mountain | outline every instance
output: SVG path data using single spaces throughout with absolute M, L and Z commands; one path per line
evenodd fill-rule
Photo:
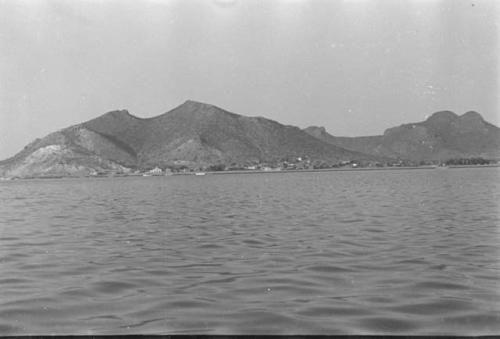
M 84 175 L 96 172 L 128 172 L 130 169 L 116 161 L 111 160 L 102 155 L 106 153 L 129 158 L 129 154 L 106 137 L 86 129 L 77 127 L 72 127 L 52 133 L 42 139 L 37 139 L 28 145 L 20 152 L 11 158 L 0 161 L 0 177 L 34 177 L 76 175 Z
M 450 111 L 441 111 L 435 113 L 423 122 L 406 124 L 400 126 L 387 129 L 383 135 L 362 137 L 336 137 L 328 134 L 324 128 L 312 126 L 305 129 L 307 133 L 323 141 L 335 146 L 377 156 L 384 156 L 394 158 L 406 159 L 417 162 L 422 161 L 444 161 L 454 158 L 461 158 L 482 157 L 488 159 L 500 159 L 500 128 L 485 121 L 479 113 L 471 111 L 460 116 Z
M 126 172 L 132 169 L 173 166 L 181 164 L 190 167 L 204 167 L 215 164 L 244 164 L 252 162 L 265 162 L 274 163 L 289 158 L 306 157 L 313 161 L 318 160 L 334 163 L 351 160 L 366 161 L 374 161 L 378 158 L 331 145 L 307 134 L 297 127 L 283 125 L 275 121 L 259 117 L 247 117 L 229 112 L 215 106 L 193 101 L 187 102 L 166 113 L 152 118 L 144 119 L 133 116 L 126 110 L 112 111 L 92 120 L 57 131 L 41 139 L 35 140 L 12 158 L 0 162 L 0 176 L 13 176 L 78 175 L 104 171 Z

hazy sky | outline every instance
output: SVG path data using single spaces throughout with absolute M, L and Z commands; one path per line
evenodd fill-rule
M 387 128 L 404 123 L 424 120 L 427 115 L 439 110 L 452 110 L 460 114 L 472 109 L 480 112 L 486 120 L 498 125 L 500 101 L 498 83 L 500 2 L 495 0 L 464 1 L 458 0 L 428 1 L 380 0 L 361 1 L 309 0 L 173 0 L 169 1 L 79 0 L 0 0 L 0 159 L 13 155 L 33 139 L 70 125 L 85 121 L 115 109 L 127 109 L 138 117 L 150 117 L 163 113 L 189 99 L 210 103 L 239 114 L 265 117 L 296 126 L 323 125 L 331 134 L 352 136 L 380 134 Z

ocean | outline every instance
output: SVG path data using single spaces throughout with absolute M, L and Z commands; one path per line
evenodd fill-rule
M 441 170 L 431 169 L 238 174 L 190 176 L 22 180 L 0 182 L 0 335 L 107 334 L 384 334 L 411 335 L 479 335 L 500 334 L 500 168 L 461 168 Z

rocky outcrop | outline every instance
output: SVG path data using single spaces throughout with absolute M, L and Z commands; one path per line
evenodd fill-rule
M 404 124 L 400 126 L 387 129 L 383 135 L 363 137 L 336 137 L 328 134 L 324 128 L 311 126 L 305 129 L 307 133 L 319 139 L 332 145 L 376 156 L 384 156 L 394 158 L 406 159 L 414 161 L 444 161 L 454 158 L 463 158 L 482 157 L 488 159 L 500 159 L 500 129 L 484 120 L 478 112 L 470 111 L 460 116 L 450 111 L 442 111 L 435 113 L 423 122 Z

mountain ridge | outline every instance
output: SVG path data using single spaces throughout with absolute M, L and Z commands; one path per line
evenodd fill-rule
M 485 121 L 477 111 L 469 111 L 459 116 L 451 111 L 440 111 L 434 113 L 422 122 L 408 123 L 386 129 L 382 135 L 355 137 L 337 137 L 330 134 L 323 128 L 315 126 L 306 127 L 304 131 L 330 144 L 349 149 L 369 154 L 410 160 L 415 162 L 436 161 L 445 161 L 452 158 L 471 157 L 500 158 L 500 129 L 494 125 Z
M 318 163 L 322 166 L 333 166 L 340 163 L 353 163 L 377 165 L 403 159 L 413 163 L 443 161 L 451 158 L 470 157 L 500 158 L 500 129 L 485 120 L 478 112 L 472 111 L 459 115 L 451 111 L 438 111 L 421 122 L 404 124 L 386 129 L 382 135 L 355 137 L 337 137 L 329 134 L 324 127 L 313 126 L 303 129 L 258 116 L 250 117 L 230 112 L 214 105 L 189 100 L 162 114 L 148 118 L 140 118 L 123 109 L 110 111 L 95 118 L 51 133 L 30 143 L 14 156 L 0 162 L 0 177 L 19 177 L 73 175 L 85 175 L 102 172 L 127 172 L 159 166 L 163 168 L 179 166 L 194 169 L 201 169 L 216 165 L 241 167 L 259 163 L 274 166 L 303 158 L 309 164 Z
M 376 157 L 330 145 L 306 133 L 296 126 L 284 125 L 276 121 L 260 117 L 247 117 L 230 112 L 216 106 L 191 100 L 188 100 L 182 104 L 160 115 L 145 119 L 134 116 L 126 110 L 114 110 L 88 121 L 59 130 L 31 143 L 15 156 L 0 162 L 0 176 L 38 176 L 58 174 L 65 175 L 78 175 L 96 172 L 118 170 L 127 171 L 149 168 L 156 166 L 167 167 L 181 164 L 193 168 L 199 168 L 217 164 L 230 164 L 241 165 L 251 163 L 276 163 L 291 158 L 307 158 L 311 160 L 325 161 L 333 164 L 342 161 L 377 161 Z

